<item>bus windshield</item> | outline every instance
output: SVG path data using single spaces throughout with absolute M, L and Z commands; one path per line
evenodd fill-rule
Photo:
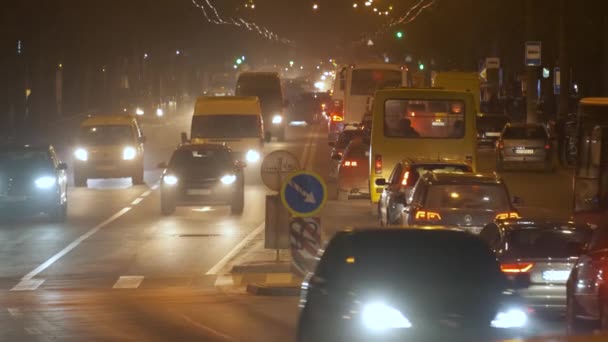
M 399 87 L 402 83 L 402 71 L 398 70 L 376 70 L 356 69 L 352 71 L 352 78 L 351 95 L 370 96 L 374 94 L 379 89 L 390 87 Z
M 465 133 L 465 105 L 463 101 L 459 100 L 410 100 L 401 99 L 397 100 L 386 100 L 384 107 L 384 133 L 386 137 L 407 138 L 463 138 Z

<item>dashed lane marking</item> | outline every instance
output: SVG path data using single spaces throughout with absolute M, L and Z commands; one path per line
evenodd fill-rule
M 152 191 L 150 190 L 145 191 L 142 195 L 141 193 L 141 197 L 145 198 L 146 197 L 150 195 Z
M 132 206 L 138 205 L 139 203 L 143 201 L 143 197 L 139 197 L 137 198 L 132 202 L 131 203 Z
M 118 280 L 116 282 L 113 287 L 113 289 L 137 289 L 141 284 L 144 279 L 144 276 L 120 276 Z
M 33 291 L 35 290 L 44 283 L 45 279 L 37 279 L 29 278 L 27 279 L 23 278 L 18 284 L 13 287 L 10 291 Z

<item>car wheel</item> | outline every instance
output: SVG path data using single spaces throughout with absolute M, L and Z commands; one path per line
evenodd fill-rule
M 169 216 L 171 215 L 175 212 L 176 208 L 176 204 L 174 200 L 166 198 L 161 193 L 161 214 L 164 216 Z
M 264 137 L 264 141 L 267 142 L 271 142 L 271 140 L 272 136 L 270 132 L 265 132 Z
M 576 317 L 577 313 L 576 309 L 576 305 L 572 297 L 568 297 L 567 303 L 566 318 L 566 326 L 568 335 L 580 335 L 589 334 L 593 332 L 598 326 L 598 322 L 592 321 L 582 320 Z
M 76 187 L 87 187 L 87 178 L 78 172 L 74 172 L 74 183 Z
M 67 202 L 59 205 L 51 211 L 50 216 L 50 220 L 55 223 L 62 223 L 66 221 L 67 217 Z
M 134 185 L 143 185 L 144 183 L 144 174 L 143 167 L 137 171 L 136 172 L 131 178 L 133 186 Z
M 235 194 L 234 198 L 231 204 L 231 214 L 234 215 L 240 215 L 243 213 L 244 205 L 244 191 L 242 190 Z

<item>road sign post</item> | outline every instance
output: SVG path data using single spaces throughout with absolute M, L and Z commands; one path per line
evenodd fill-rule
M 541 66 L 542 60 L 542 55 L 541 53 L 542 49 L 542 45 L 540 41 L 527 41 L 525 44 L 525 66 Z

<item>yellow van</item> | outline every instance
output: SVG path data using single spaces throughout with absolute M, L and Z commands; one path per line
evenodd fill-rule
M 203 96 L 197 99 L 192 120 L 190 138 L 192 143 L 199 144 L 227 144 L 240 160 L 249 163 L 257 163 L 261 158 L 263 150 L 264 131 L 260 100 L 256 97 L 240 97 L 234 96 L 212 97 Z
M 134 117 L 127 115 L 113 115 L 103 116 L 91 116 L 83 121 L 76 139 L 76 146 L 74 152 L 74 182 L 77 187 L 87 186 L 87 179 L 104 178 L 115 178 L 130 177 L 134 185 L 143 184 L 144 180 L 144 144 L 145 140 L 137 121 Z
M 372 204 L 377 204 L 383 191 L 383 186 L 376 185 L 376 180 L 381 178 L 388 179 L 396 163 L 405 158 L 415 158 L 462 161 L 469 163 L 474 173 L 476 168 L 476 116 L 475 103 L 472 93 L 434 89 L 395 88 L 377 91 L 374 102 L 370 155 L 370 192 Z
M 478 112 L 480 111 L 481 90 L 481 82 L 479 74 L 476 72 L 450 71 L 446 72 L 441 72 L 437 74 L 433 80 L 433 87 L 459 91 L 466 91 L 473 94 L 475 103 L 475 107 Z

